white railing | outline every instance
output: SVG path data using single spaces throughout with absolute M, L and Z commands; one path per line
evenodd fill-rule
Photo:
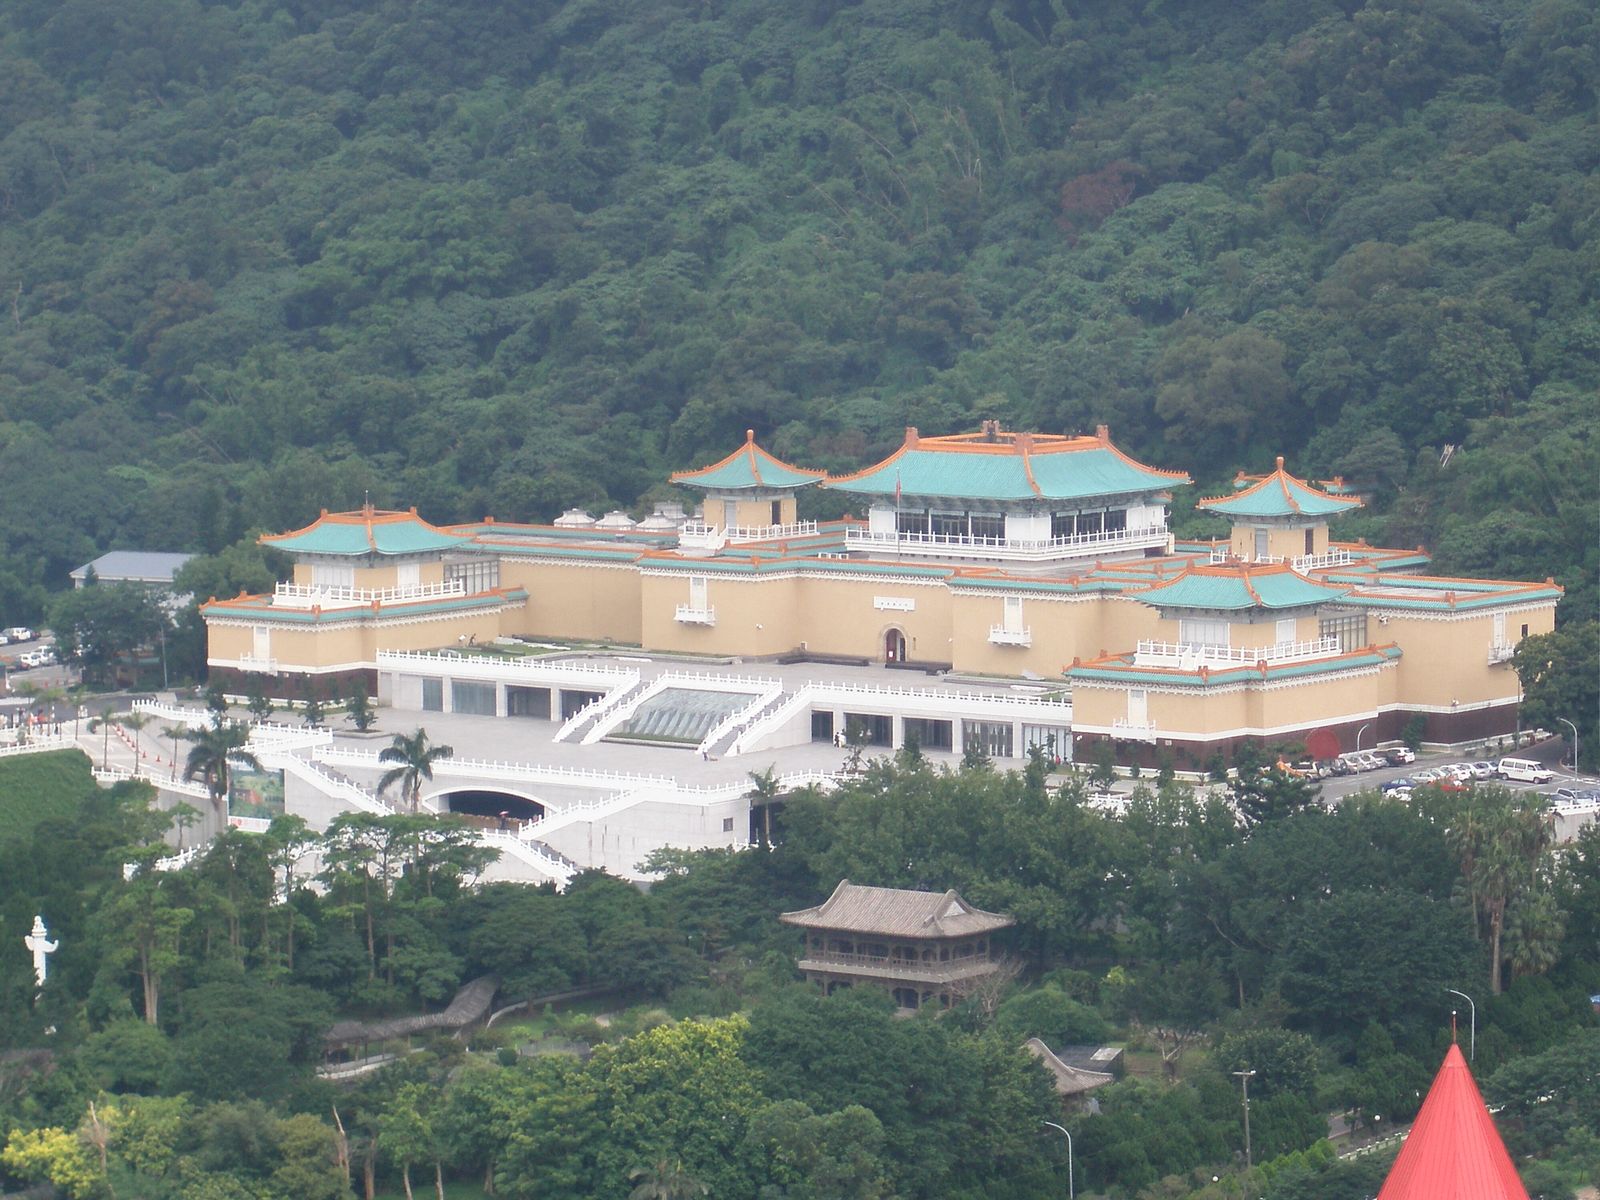
M 1517 648 L 1515 644 L 1496 643 L 1489 645 L 1487 659 L 1488 664 L 1493 665 L 1510 661 L 1515 655 Z
M 737 727 L 751 722 L 783 695 L 783 685 L 775 680 L 770 687 L 752 698 L 752 702 L 741 707 L 728 714 L 711 728 L 702 739 L 696 749 L 703 754 L 708 753 L 720 739 Z
M 386 816 L 396 811 L 376 795 L 324 770 L 315 762 L 290 755 L 283 758 L 284 768 L 289 772 L 298 775 L 323 791 L 362 811 L 375 815 Z
M 813 698 L 852 697 L 913 698 L 944 704 L 971 704 L 981 707 L 1008 707 L 1062 715 L 1070 719 L 1071 702 L 1034 696 L 1019 696 L 1014 694 L 967 691 L 948 689 L 922 689 L 844 682 L 808 681 L 804 686 Z
M 678 604 L 675 611 L 675 620 L 680 623 L 714 626 L 716 622 L 715 606 L 698 606 L 690 604 Z
M 782 686 L 779 680 L 766 678 L 732 677 L 705 672 L 665 672 L 597 722 L 582 737 L 579 744 L 593 744 L 628 719 L 647 701 L 672 688 L 733 693 L 749 693 L 753 698 L 768 690 Z
M 1136 646 L 1134 665 L 1140 667 L 1176 667 L 1182 669 L 1216 665 L 1225 666 L 1252 665 L 1258 662 L 1279 663 L 1302 661 L 1334 655 L 1341 651 L 1338 638 L 1325 637 L 1306 641 L 1255 647 L 1235 647 L 1211 644 L 1140 640 Z
M 622 703 L 639 689 L 639 680 L 637 675 L 632 683 L 614 688 L 598 699 L 591 701 L 575 712 L 562 723 L 552 740 L 558 742 L 565 741 L 588 722 L 600 720 L 610 709 Z
M 162 790 L 209 800 L 210 794 L 206 787 L 199 782 L 187 780 L 172 774 L 161 774 L 141 765 L 137 769 L 111 766 L 98 766 L 92 768 L 93 777 L 100 783 L 113 783 L 136 779 L 146 782 Z
M 240 655 L 237 661 L 239 670 L 246 673 L 276 674 L 278 670 L 278 660 L 273 657 L 260 657 L 253 655 Z
M 273 601 L 275 606 L 289 608 L 339 608 L 369 606 L 374 603 L 397 603 L 466 596 L 465 581 L 454 579 L 436 583 L 376 589 L 334 586 L 301 585 L 281 582 L 275 586 Z
M 268 832 L 271 823 L 269 818 L 257 818 L 238 816 L 229 816 L 228 821 L 229 827 L 244 832 L 262 834 Z
M 451 757 L 437 760 L 431 765 L 435 775 L 463 775 L 541 783 L 587 787 L 629 788 L 673 785 L 672 776 L 631 774 L 598 770 L 549 766 L 523 762 Z M 359 749 L 336 743 L 317 752 L 316 759 L 327 764 L 372 769 L 385 769 L 391 765 L 380 760 L 378 751 Z
M 1031 647 L 1033 641 L 1030 627 L 1012 628 L 1002 624 L 991 625 L 989 632 L 988 640 L 991 644 L 1024 647 Z
M 846 548 L 851 549 L 882 551 L 886 550 L 945 555 L 949 557 L 974 557 L 1025 560 L 1036 560 L 1107 551 L 1133 550 L 1166 545 L 1170 536 L 1164 524 L 1129 529 L 1036 540 L 981 536 L 965 536 L 915 532 L 894 533 L 853 527 L 846 530 Z
M 1323 554 L 1297 556 L 1291 560 L 1291 566 L 1297 572 L 1303 573 L 1311 570 L 1348 565 L 1352 560 L 1350 552 L 1344 549 L 1331 549 Z
M 1151 742 L 1155 740 L 1156 728 L 1155 721 L 1146 721 L 1138 722 L 1121 718 L 1112 720 L 1113 736 L 1124 739 Z
M 191 728 L 209 726 L 213 721 L 213 715 L 210 710 L 187 707 L 154 700 L 135 700 L 131 706 L 133 711 L 155 718 L 169 721 Z
M 21 755 L 54 751 L 77 747 L 77 741 L 70 735 L 44 735 L 32 734 L 25 740 L 0 745 L 0 757 Z
M 441 675 L 472 675 L 504 679 L 521 674 L 549 680 L 553 686 L 587 683 L 613 687 L 637 682 L 639 674 L 636 670 L 607 664 L 532 656 L 509 656 L 463 653 L 455 651 L 410 651 L 378 650 L 376 657 L 377 668 Z
M 204 846 L 198 845 L 186 848 L 173 855 L 154 860 L 150 867 L 155 871 L 168 872 L 183 869 L 195 861 L 204 852 Z M 124 880 L 131 880 L 137 869 L 137 863 L 125 863 L 123 867 Z
M 555 881 L 560 889 L 565 889 L 575 873 L 570 865 L 521 839 L 515 831 L 477 830 L 477 839 L 481 844 L 506 852 L 532 866 Z
M 737 526 L 725 527 L 713 526 L 701 520 L 687 521 L 679 530 L 680 545 L 687 548 L 717 550 L 730 543 L 750 543 L 816 535 L 820 531 L 816 521 L 801 521 L 792 523 L 761 526 Z

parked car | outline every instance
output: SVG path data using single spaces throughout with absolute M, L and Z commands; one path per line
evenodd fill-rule
M 1346 761 L 1343 756 L 1324 761 L 1330 776 L 1347 776 L 1355 773 L 1355 767 Z
M 1409 747 L 1402 746 L 1387 749 L 1382 752 L 1390 765 L 1409 765 L 1415 761 L 1416 755 Z
M 34 640 L 36 634 L 28 627 L 17 626 L 7 628 L 0 632 L 7 644 L 21 643 Z
M 1486 761 L 1477 761 L 1470 764 L 1473 776 L 1476 780 L 1486 780 L 1494 777 L 1496 769 L 1493 763 Z
M 56 661 L 54 650 L 48 646 L 23 653 L 19 658 L 19 663 L 24 669 L 28 669 L 51 665 Z
M 1501 757 L 1496 765 L 1496 772 L 1501 778 L 1514 781 L 1540 783 L 1548 783 L 1554 779 L 1554 772 L 1535 760 L 1509 757 Z
M 1360 751 L 1356 756 L 1363 769 L 1368 770 L 1380 769 L 1388 765 L 1385 759 L 1373 751 Z
M 1410 792 L 1415 786 L 1414 780 L 1403 777 L 1386 781 L 1380 784 L 1380 790 L 1386 794 L 1398 791 Z
M 1415 785 L 1422 785 L 1435 783 L 1443 777 L 1445 773 L 1442 768 L 1428 768 L 1414 773 L 1413 778 Z

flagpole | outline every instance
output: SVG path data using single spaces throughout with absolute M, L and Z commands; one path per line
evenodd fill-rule
M 897 561 L 901 556 L 901 504 L 902 490 L 900 470 L 897 465 L 896 476 L 895 502 L 896 548 L 896 555 Z

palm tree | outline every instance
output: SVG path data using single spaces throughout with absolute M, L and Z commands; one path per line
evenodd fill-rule
M 661 1159 L 649 1167 L 635 1167 L 629 1174 L 629 1181 L 635 1184 L 629 1195 L 629 1200 L 690 1200 L 694 1197 L 709 1195 L 709 1187 L 687 1173 L 680 1160 L 672 1161 Z
M 183 778 L 187 781 L 198 779 L 202 780 L 210 796 L 214 810 L 219 819 L 225 820 L 230 778 L 230 759 L 259 770 L 260 762 L 244 748 L 249 738 L 249 730 L 243 726 L 231 724 L 215 724 L 185 736 L 194 744 L 187 757 Z
M 413 735 L 395 734 L 390 746 L 379 752 L 380 761 L 400 764 L 387 771 L 380 779 L 377 787 L 380 794 L 398 783 L 407 799 L 412 813 L 418 812 L 423 782 L 433 780 L 433 763 L 453 756 L 453 748 L 447 745 L 430 745 L 426 731 L 419 727 Z

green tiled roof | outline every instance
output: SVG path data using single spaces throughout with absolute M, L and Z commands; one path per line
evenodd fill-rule
M 1132 593 L 1133 598 L 1158 607 L 1224 611 L 1242 611 L 1252 609 L 1284 609 L 1310 606 L 1338 599 L 1346 595 L 1349 589 L 1312 581 L 1286 568 L 1248 569 L 1243 567 L 1194 568 L 1168 583 Z
M 859 475 L 829 480 L 826 487 L 867 495 L 894 496 L 898 485 L 902 495 L 951 497 L 1002 501 L 1044 499 L 1069 500 L 1161 490 L 1189 479 L 1138 465 L 1105 446 L 1088 449 L 1044 454 L 979 454 L 948 450 L 910 449 Z
M 468 545 L 470 539 L 446 533 L 412 514 L 364 510 L 355 513 L 324 514 L 313 524 L 291 533 L 260 538 L 261 544 L 290 553 L 353 557 L 370 555 L 399 556 L 441 551 Z
M 525 588 L 510 588 L 491 593 L 461 597 L 446 597 L 416 601 L 392 601 L 385 604 L 376 612 L 367 605 L 326 608 L 298 608 L 273 606 L 270 595 L 223 601 L 214 601 L 202 607 L 204 611 L 221 618 L 234 614 L 247 615 L 250 620 L 306 625 L 324 625 L 439 612 L 497 608 L 524 604 L 529 596 Z
M 747 442 L 733 453 L 718 462 L 698 470 L 673 473 L 671 481 L 712 490 L 793 489 L 820 482 L 826 473 L 794 467 L 774 457 L 755 444 L 753 431 L 747 431 Z
M 1128 684 L 1155 683 L 1170 686 L 1202 688 L 1265 680 L 1278 680 L 1323 674 L 1363 667 L 1378 666 L 1400 659 L 1402 652 L 1398 646 L 1388 645 L 1327 658 L 1268 665 L 1264 676 L 1259 666 L 1254 664 L 1227 669 L 1209 668 L 1204 675 L 1197 669 L 1186 670 L 1136 667 L 1127 659 L 1113 660 L 1069 666 L 1064 673 L 1070 680 L 1096 680 Z
M 1280 458 L 1274 472 L 1231 496 L 1209 498 L 1198 501 L 1196 507 L 1230 517 L 1331 517 L 1361 506 L 1361 500 L 1351 497 L 1338 497 L 1317 489 L 1285 472 Z

